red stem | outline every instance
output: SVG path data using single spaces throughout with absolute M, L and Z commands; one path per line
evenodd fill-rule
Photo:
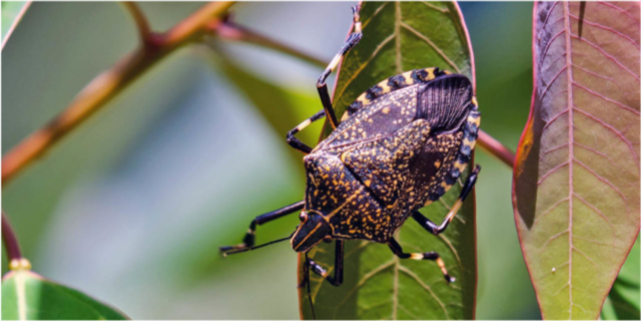
M 4 210 L 1 215 L 2 217 L 2 222 L 1 226 L 2 236 L 3 242 L 7 252 L 8 257 L 10 261 L 20 260 L 22 257 L 18 241 L 14 232 L 4 212 Z
M 477 141 L 480 147 L 487 151 L 496 157 L 511 168 L 512 168 L 515 162 L 515 154 L 497 140 L 482 130 L 479 130 L 478 139 Z

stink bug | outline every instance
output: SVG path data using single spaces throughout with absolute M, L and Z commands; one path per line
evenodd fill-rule
M 334 241 L 336 245 L 335 271 L 333 276 L 313 260 L 307 259 L 306 269 L 320 275 L 333 285 L 338 287 L 343 281 L 343 263 L 344 241 L 358 239 L 387 244 L 393 253 L 402 259 L 435 260 L 448 282 L 454 282 L 437 252 L 405 253 L 393 236 L 410 216 L 429 232 L 436 235 L 443 232 L 459 210 L 464 200 L 475 184 L 480 167 L 476 167 L 468 177 L 456 202 L 441 224 L 437 225 L 421 214 L 418 210 L 439 199 L 459 178 L 470 160 L 475 144 L 480 122 L 480 115 L 470 80 L 464 76 L 433 68 L 413 70 L 389 78 L 368 89 L 349 106 L 339 122 L 335 115 L 325 80 L 349 50 L 359 42 L 362 36 L 357 6 L 354 11 L 354 31 L 318 80 L 317 86 L 323 109 L 287 133 L 287 143 L 307 155 L 303 159 L 307 177 L 306 191 L 304 200 L 259 216 L 252 221 L 242 244 L 219 248 L 224 255 L 252 250 L 265 245 L 289 239 L 294 251 L 306 253 L 322 241 Z M 290 237 L 255 247 L 255 234 L 256 226 L 298 211 L 301 222 Z M 322 117 L 326 117 L 334 131 L 313 149 L 296 138 L 295 134 Z

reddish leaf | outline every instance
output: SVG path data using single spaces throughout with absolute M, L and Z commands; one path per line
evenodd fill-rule
M 544 319 L 597 319 L 602 305 L 639 231 L 639 8 L 639 2 L 542 2 L 534 6 L 534 87 L 531 113 L 519 147 L 515 169 L 513 198 L 516 223 L 523 251 Z

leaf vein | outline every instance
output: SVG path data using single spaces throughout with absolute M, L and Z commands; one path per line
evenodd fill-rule
M 431 46 L 438 55 L 442 57 L 448 64 L 454 68 L 457 73 L 460 73 L 460 70 L 450 58 L 427 37 L 403 22 L 399 24 L 404 28 L 411 32 L 425 42 Z
M 443 310 L 445 314 L 447 319 L 449 320 L 450 318 L 448 311 L 443 303 L 433 291 L 430 286 L 426 284 L 414 273 L 412 271 L 401 265 L 399 265 L 399 270 L 412 278 L 425 290 L 430 294 Z

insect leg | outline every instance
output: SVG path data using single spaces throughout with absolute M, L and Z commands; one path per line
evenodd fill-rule
M 450 210 L 441 224 L 437 225 L 424 216 L 418 211 L 413 211 L 412 216 L 419 224 L 429 232 L 435 235 L 442 233 L 447 228 L 449 224 L 453 219 L 462 205 L 465 199 L 474 186 L 477 180 L 478 174 L 481 168 L 478 164 L 467 179 L 465 184 L 457 200 Z
M 257 225 L 261 225 L 268 222 L 282 217 L 300 210 L 304 207 L 304 201 L 300 201 L 277 210 L 257 216 L 251 223 L 242 243 L 234 246 L 226 246 L 220 247 L 220 252 L 224 255 L 250 250 L 255 248 L 255 233 Z
M 433 260 L 437 263 L 441 270 L 447 282 L 450 283 L 455 281 L 455 278 L 449 275 L 447 270 L 443 261 L 440 257 L 438 253 L 434 252 L 416 253 L 404 253 L 400 245 L 394 238 L 390 238 L 390 240 L 387 244 L 395 255 L 402 259 L 427 260 Z
M 326 80 L 331 72 L 336 68 L 346 53 L 362 39 L 362 32 L 359 14 L 360 6 L 354 6 L 352 9 L 354 16 L 354 31 L 329 64 L 318 80 L 317 84 L 317 88 L 320 98 L 329 121 L 333 129 L 337 128 L 338 122 L 332 105 L 331 100 L 327 87 Z
M 334 286 L 340 286 L 343 282 L 343 272 L 344 250 L 344 240 L 336 240 L 335 256 L 334 275 L 333 277 L 329 275 L 327 271 L 318 264 L 312 260 L 308 259 L 307 263 L 313 272 L 321 276 Z
M 312 150 L 312 148 L 303 143 L 293 135 L 301 131 L 315 121 L 325 116 L 325 110 L 322 110 L 303 122 L 293 129 L 288 132 L 286 140 L 289 145 L 296 149 L 301 151 L 306 154 L 309 154 Z

